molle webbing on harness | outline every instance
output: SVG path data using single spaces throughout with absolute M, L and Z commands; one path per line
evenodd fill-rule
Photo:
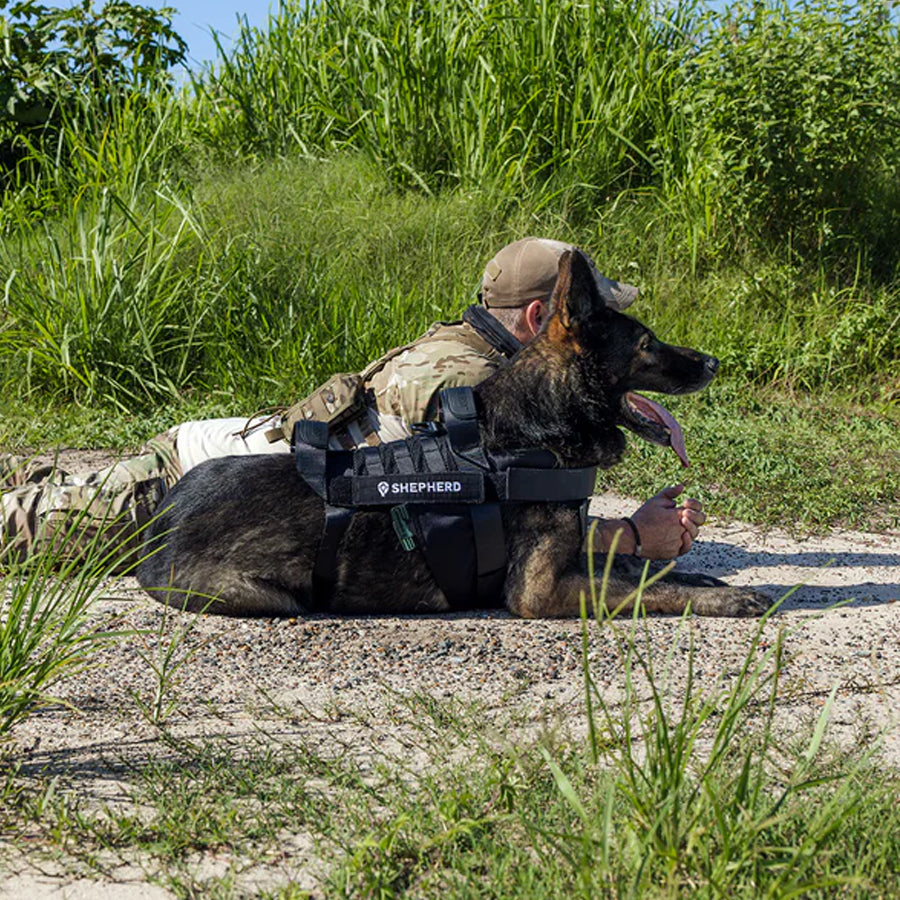
M 480 445 L 474 396 L 470 388 L 452 388 L 441 392 L 442 424 L 432 423 L 405 440 L 349 451 L 327 449 L 328 429 L 322 422 L 297 422 L 292 443 L 299 474 L 326 503 L 325 525 L 313 579 L 318 602 L 326 603 L 336 580 L 338 547 L 354 510 L 391 507 L 395 529 L 404 547 L 419 547 L 433 575 L 454 608 L 468 608 L 476 597 L 480 605 L 493 605 L 500 600 L 507 562 L 500 503 L 547 502 L 581 505 L 593 491 L 597 468 L 559 469 L 551 452 L 533 449 L 504 457 L 486 456 Z

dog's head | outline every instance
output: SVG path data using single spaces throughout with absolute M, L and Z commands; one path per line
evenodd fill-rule
M 598 432 L 607 432 L 610 425 L 623 426 L 646 440 L 673 448 L 684 465 L 688 463 L 682 431 L 677 422 L 663 406 L 641 395 L 640 390 L 679 395 L 698 390 L 709 384 L 718 369 L 717 359 L 692 349 L 674 346 L 658 340 L 649 328 L 631 317 L 607 307 L 599 294 L 587 260 L 579 251 L 566 251 L 560 259 L 559 277 L 551 300 L 551 309 L 540 338 L 568 359 L 567 368 L 576 373 L 579 384 L 568 385 L 584 399 L 584 414 L 595 421 Z M 619 433 L 618 448 L 607 445 L 607 455 L 621 456 L 625 441 Z

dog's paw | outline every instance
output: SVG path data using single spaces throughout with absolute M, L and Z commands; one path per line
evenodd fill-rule
M 695 614 L 703 616 L 738 617 L 758 617 L 764 615 L 771 607 L 774 601 L 766 595 L 751 588 L 726 586 L 712 588 L 695 597 L 692 601 L 692 609 Z

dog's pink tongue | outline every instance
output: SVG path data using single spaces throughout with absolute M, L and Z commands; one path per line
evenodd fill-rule
M 628 397 L 629 401 L 639 413 L 647 418 L 660 424 L 667 428 L 669 432 L 669 443 L 681 461 L 684 467 L 689 467 L 690 463 L 687 456 L 684 435 L 680 425 L 666 408 L 639 394 L 630 391 Z

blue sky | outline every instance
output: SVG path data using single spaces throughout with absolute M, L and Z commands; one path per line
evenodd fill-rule
M 242 3 L 235 0 L 168 0 L 153 0 L 146 5 L 157 8 L 169 6 L 179 10 L 173 17 L 173 28 L 189 45 L 189 56 L 193 66 L 200 62 L 213 60 L 216 56 L 215 45 L 210 33 L 212 28 L 220 34 L 223 45 L 227 48 L 239 29 L 238 16 L 246 17 L 251 26 L 261 27 L 266 24 L 270 7 L 268 0 L 246 0 Z M 274 0 L 272 6 L 278 7 Z
M 188 54 L 191 68 L 199 68 L 199 63 L 215 59 L 217 55 L 211 32 L 212 28 L 219 33 L 224 47 L 228 49 L 239 29 L 238 16 L 245 17 L 251 26 L 262 27 L 267 23 L 270 8 L 277 8 L 277 0 L 272 0 L 271 7 L 269 0 L 188 0 L 144 0 L 143 5 L 156 9 L 169 7 L 177 10 L 172 19 L 173 27 L 189 46 Z M 61 7 L 77 5 L 82 0 L 58 0 L 57 5 Z M 102 0 L 94 0 L 94 9 L 99 10 L 103 5 Z

